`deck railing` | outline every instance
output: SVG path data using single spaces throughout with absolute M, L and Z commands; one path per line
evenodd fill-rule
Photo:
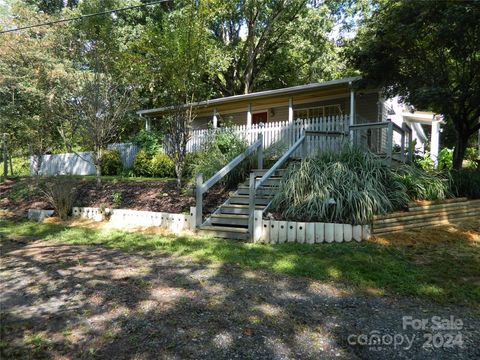
M 263 124 L 254 124 L 249 127 L 246 125 L 237 125 L 212 129 L 193 130 L 189 141 L 187 145 L 187 152 L 191 152 L 202 148 L 213 133 L 230 132 L 236 134 L 250 145 L 255 142 L 261 133 L 264 141 L 264 148 L 267 148 L 276 143 L 282 141 L 286 149 L 290 148 L 301 136 L 304 131 L 342 132 L 348 135 L 349 115 L 338 115 L 340 116 L 320 117 L 316 118 L 298 119 L 292 122 L 284 121 L 271 122 Z M 338 146 L 338 138 L 323 138 L 321 139 L 309 139 L 310 143 L 307 148 L 330 148 Z
M 388 121 L 350 125 L 350 140 L 357 146 L 366 148 L 379 155 L 385 157 L 388 161 L 397 160 L 403 162 L 412 161 L 413 157 L 412 129 L 405 122 L 401 127 L 389 120 Z M 400 144 L 398 149 L 394 148 L 396 143 L 394 137 L 396 133 L 400 139 Z

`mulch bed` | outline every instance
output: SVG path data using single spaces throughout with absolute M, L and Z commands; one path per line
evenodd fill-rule
M 186 189 L 178 193 L 175 181 L 145 181 L 141 182 L 129 181 L 106 181 L 99 185 L 93 180 L 78 180 L 78 194 L 74 206 L 87 207 L 111 207 L 138 210 L 177 213 L 188 212 L 190 207 L 195 205 L 194 189 Z M 51 205 L 46 202 L 33 184 L 32 179 L 20 179 L 18 180 L 8 180 L 4 183 L 0 183 L 0 217 L 9 218 L 24 218 L 29 208 L 46 209 L 52 209 Z M 204 197 L 204 213 L 210 213 L 228 198 L 229 192 L 221 184 L 211 188 Z M 115 204 L 114 199 L 115 193 L 121 201 Z

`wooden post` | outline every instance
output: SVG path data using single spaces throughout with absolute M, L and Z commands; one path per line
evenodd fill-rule
M 306 158 L 307 156 L 307 137 L 306 135 L 302 143 L 301 152 L 301 156 L 302 160 Z M 307 134 L 305 133 L 307 132 L 303 131 L 303 135 Z
M 355 122 L 355 93 L 353 89 L 350 92 L 350 126 L 353 126 Z M 350 131 L 350 142 L 353 143 L 353 131 Z
M 388 123 L 387 132 L 387 136 L 386 143 L 387 141 L 386 148 L 386 156 L 389 162 L 393 161 L 392 160 L 393 140 L 393 124 L 391 121 Z
M 405 154 L 405 150 L 406 128 L 405 123 L 402 123 L 401 143 L 401 161 L 405 163 L 406 159 Z
M 203 174 L 199 173 L 196 177 L 196 207 L 195 216 L 196 218 L 195 223 L 197 228 L 202 224 L 203 216 L 203 195 L 202 191 L 203 179 Z
M 439 121 L 437 120 L 435 115 L 433 115 L 431 129 L 430 153 L 430 157 L 436 168 L 438 165 L 439 143 L 440 127 Z
M 263 223 L 262 219 L 263 215 L 263 211 L 261 210 L 255 210 L 254 213 L 254 221 L 253 236 L 253 240 L 254 242 L 258 242 L 261 240 L 269 242 L 269 239 L 262 239 L 262 223 Z
M 252 124 L 252 107 L 250 103 L 249 102 L 247 109 L 247 128 L 251 128 Z
M 263 149 L 263 145 L 264 143 L 263 138 L 263 134 L 259 133 L 258 137 L 261 141 L 259 148 L 257 150 L 257 168 L 260 170 L 264 169 L 263 168 L 263 156 L 264 158 Z
M 213 114 L 212 122 L 212 126 L 215 130 L 218 126 L 218 121 L 217 110 L 215 107 Z
M 293 99 L 291 98 L 289 98 L 288 103 L 288 122 L 289 124 L 293 123 Z
M 251 172 L 249 182 L 249 210 L 248 229 L 251 240 L 256 240 L 254 239 L 255 217 L 254 219 L 255 213 L 254 215 L 255 209 L 255 178 L 256 174 L 255 172 Z

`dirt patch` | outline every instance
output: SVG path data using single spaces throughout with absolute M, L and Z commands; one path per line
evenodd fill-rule
M 130 181 L 105 181 L 99 187 L 93 180 L 78 180 L 78 195 L 74 206 L 91 207 L 112 207 L 139 210 L 177 213 L 188 212 L 190 207 L 196 205 L 192 187 L 178 194 L 175 181 L 144 181 L 140 182 Z M 46 209 L 51 209 L 50 205 L 45 201 L 32 180 L 23 178 L 15 180 L 9 180 L 5 183 L 0 183 L 0 217 L 13 219 L 25 217 L 29 208 Z M 210 213 L 228 198 L 229 193 L 221 184 L 211 188 L 204 197 L 204 210 L 206 214 Z
M 2 254 L 0 269 L 1 340 L 0 355 L 2 359 L 28 358 L 195 359 L 421 359 L 478 359 L 480 319 L 478 308 L 462 306 L 449 306 L 408 298 L 365 296 L 340 285 L 276 275 L 268 272 L 246 270 L 225 264 L 215 265 L 184 260 L 177 257 L 128 253 L 96 246 L 76 246 L 31 239 L 5 239 L 0 242 Z M 428 330 L 403 329 L 403 316 L 410 316 L 414 319 L 431 319 L 434 315 L 446 320 L 453 316 L 462 320 L 462 329 L 457 331 L 433 331 L 444 339 L 450 333 L 460 333 L 464 344 L 451 347 L 425 347 L 424 335 L 433 332 Z M 363 345 L 358 343 L 359 335 L 373 333 L 392 336 L 397 334 L 414 340 L 410 348 L 407 344 Z

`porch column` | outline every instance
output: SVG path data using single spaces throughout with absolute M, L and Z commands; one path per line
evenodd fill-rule
M 288 123 L 292 123 L 293 121 L 293 99 L 291 98 L 289 98 L 288 103 Z
M 151 118 L 147 117 L 143 118 L 145 119 L 145 129 L 146 131 L 150 131 L 151 129 Z
M 247 128 L 251 128 L 252 122 L 252 107 L 250 103 L 249 102 L 247 109 Z
M 351 89 L 350 94 L 350 118 L 349 125 L 352 126 L 354 125 L 355 121 L 355 93 L 353 89 Z M 349 128 L 350 140 L 353 144 L 353 131 L 350 130 L 350 128 Z
M 217 109 L 215 108 L 213 112 L 212 125 L 214 129 L 217 128 L 218 124 Z
M 433 162 L 434 162 L 435 166 L 436 168 L 438 164 L 439 143 L 440 123 L 440 121 L 436 119 L 436 115 L 433 115 L 431 130 L 431 136 L 430 153 L 430 157 Z

